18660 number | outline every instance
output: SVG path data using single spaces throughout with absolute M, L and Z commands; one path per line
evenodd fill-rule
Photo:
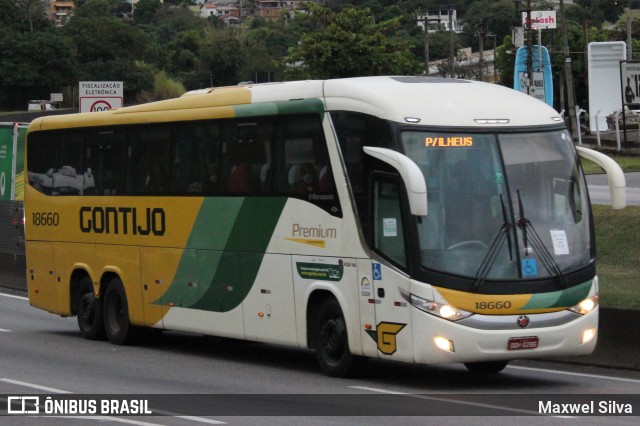
M 500 301 L 496 302 L 476 302 L 476 309 L 482 310 L 505 309 L 511 308 L 512 305 L 510 301 Z
M 59 214 L 54 212 L 32 212 L 32 224 L 35 226 L 59 226 Z

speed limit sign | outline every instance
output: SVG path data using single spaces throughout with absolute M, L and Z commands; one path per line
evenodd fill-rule
M 123 81 L 88 81 L 79 83 L 79 94 L 80 112 L 96 112 L 107 111 L 115 108 L 119 108 L 123 106 Z
M 111 110 L 112 109 L 112 105 L 106 100 L 97 100 L 91 105 L 89 113 L 90 112 L 95 112 Z

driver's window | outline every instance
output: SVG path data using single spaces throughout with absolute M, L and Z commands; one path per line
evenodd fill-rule
M 373 186 L 374 194 L 373 199 L 374 203 L 373 207 L 374 211 L 374 244 L 376 250 L 399 266 L 406 267 L 406 252 L 400 200 L 400 189 L 397 180 L 383 179 L 376 179 Z

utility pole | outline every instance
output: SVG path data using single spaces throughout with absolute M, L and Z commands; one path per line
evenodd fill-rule
M 430 54 L 429 49 L 429 26 L 428 28 L 429 21 L 428 16 L 425 16 L 424 20 L 425 34 L 424 56 L 425 64 L 425 73 L 427 77 L 428 77 L 430 73 L 429 69 L 430 67 L 429 58 Z
M 451 78 L 455 78 L 455 71 L 454 44 L 453 31 L 452 24 L 453 26 L 452 12 L 454 9 L 454 5 L 449 4 L 447 7 L 448 12 L 449 32 L 449 53 L 450 75 Z
M 573 139 L 577 139 L 577 134 L 580 130 L 576 115 L 574 85 L 572 75 L 571 60 L 568 43 L 567 28 L 567 23 L 565 17 L 564 0 L 560 0 L 560 17 L 562 24 L 563 46 L 564 67 L 566 84 L 567 102 L 567 108 L 569 115 L 569 125 Z
M 527 63 L 528 85 L 528 94 L 532 95 L 531 91 L 534 90 L 533 65 L 533 52 L 531 26 L 531 0 L 527 0 L 526 21 L 525 27 L 527 36 Z
M 479 69 L 480 81 L 485 81 L 484 76 L 484 42 L 485 32 L 484 27 L 480 27 L 479 38 Z
M 425 16 L 421 18 L 419 15 L 420 12 L 417 13 L 417 21 L 423 23 L 424 27 L 424 46 L 423 51 L 425 66 L 425 74 L 428 78 L 429 74 L 430 63 L 429 58 L 430 54 L 429 53 L 429 30 L 428 23 L 429 25 L 428 11 L 426 11 Z
M 627 60 L 631 61 L 632 60 L 633 60 L 632 29 L 632 21 L 631 17 L 627 17 L 626 25 L 627 37 Z

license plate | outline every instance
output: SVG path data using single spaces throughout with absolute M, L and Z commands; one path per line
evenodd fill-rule
M 515 337 L 509 338 L 508 345 L 508 350 L 523 350 L 534 349 L 538 347 L 539 342 L 539 338 L 536 336 L 532 336 L 530 337 Z

